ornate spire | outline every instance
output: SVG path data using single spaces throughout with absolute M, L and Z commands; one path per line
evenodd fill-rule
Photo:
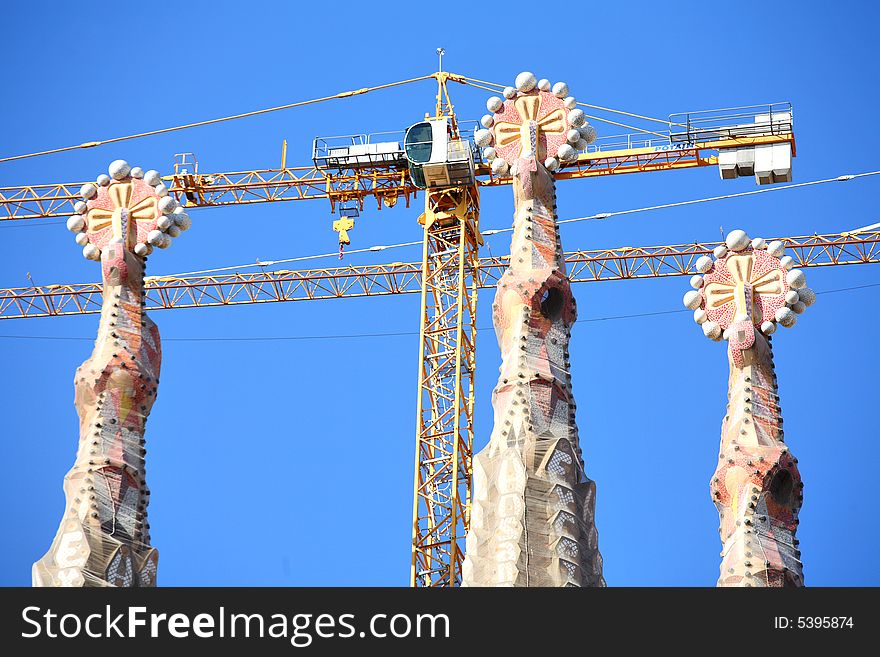
M 594 518 L 595 484 L 586 477 L 579 444 L 571 384 L 568 344 L 576 310 L 565 268 L 557 227 L 555 185 L 551 171 L 561 166 L 557 156 L 568 162 L 575 152 L 569 138 L 586 142 L 577 126 L 584 127 L 584 114 L 575 108 L 565 83 L 538 82 L 530 72 L 517 76 L 517 87 L 505 90 L 506 101 L 493 97 L 487 105 L 494 115 L 483 117 L 484 130 L 475 135 L 496 174 L 514 173 L 515 212 L 510 265 L 498 284 L 492 316 L 502 355 L 501 375 L 492 396 L 496 422 L 488 445 L 474 459 L 474 497 L 463 572 L 464 586 L 604 586 Z
M 76 204 L 76 213 L 67 222 L 86 258 L 102 263 L 103 302 L 97 340 L 91 357 L 78 368 L 75 379 L 75 404 L 80 420 L 80 440 L 75 463 L 64 479 L 66 509 L 59 530 L 47 554 L 33 565 L 33 586 L 155 586 L 159 553 L 150 544 L 147 510 L 150 495 L 145 476 L 145 424 L 157 394 L 161 361 L 161 347 L 158 329 L 143 309 L 144 298 L 143 283 L 146 258 L 155 246 L 165 249 L 178 234 L 190 227 L 190 219 L 169 194 L 156 171 L 145 172 L 119 159 L 110 165 L 109 172 L 81 189 L 82 200 Z
M 720 586 L 803 586 L 803 573 L 795 535 L 802 498 L 802 484 L 795 460 L 784 443 L 781 411 L 770 340 L 778 325 L 793 327 L 798 316 L 815 301 L 815 293 L 805 286 L 804 272 L 792 268 L 793 260 L 784 254 L 784 244 L 749 238 L 741 229 L 730 232 L 724 245 L 715 248 L 715 260 L 705 255 L 698 260 L 697 269 L 704 274 L 691 277 L 692 290 L 683 299 L 708 338 L 715 340 L 727 339 L 730 370 L 727 413 L 723 421 L 719 462 L 709 488 L 720 516 L 720 533 L 723 544 Z

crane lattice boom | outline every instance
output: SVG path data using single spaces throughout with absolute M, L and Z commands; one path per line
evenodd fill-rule
M 164 178 L 171 194 L 186 207 L 211 207 L 312 199 L 328 199 L 334 209 L 337 203 L 356 202 L 362 205 L 371 198 L 378 208 L 394 206 L 402 197 L 407 207 L 420 190 L 411 183 L 406 171 L 389 166 L 377 166 L 372 168 L 332 171 L 309 167 L 300 167 L 205 174 L 181 171 Z M 620 174 L 681 169 L 717 165 L 717 149 L 774 144 L 791 144 L 794 153 L 794 133 L 783 133 L 749 137 L 729 137 L 678 144 L 673 148 L 661 139 L 654 145 L 593 152 L 580 155 L 577 162 L 556 174 L 556 180 L 577 179 Z M 0 187 L 0 221 L 66 216 L 71 213 L 82 183 L 59 183 L 55 184 Z M 510 185 L 511 178 L 494 176 L 485 164 L 476 167 L 478 187 Z
M 217 276 L 153 277 L 146 281 L 146 301 L 148 309 L 186 308 L 416 293 L 421 292 L 421 263 L 392 263 L 386 264 L 254 273 L 236 273 Z M 691 244 L 576 251 L 565 255 L 572 282 L 586 282 L 693 275 L 697 258 L 711 253 L 718 243 L 695 243 Z M 97 313 L 101 306 L 101 288 L 99 283 L 78 284 L 0 289 L 0 319 L 56 316 Z M 840 233 L 783 238 L 788 252 L 800 268 L 880 262 L 880 230 L 858 234 Z M 480 259 L 478 288 L 494 287 L 507 265 L 507 258 L 485 257 Z

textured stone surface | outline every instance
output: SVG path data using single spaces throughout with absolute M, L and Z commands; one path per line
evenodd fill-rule
M 715 339 L 726 338 L 729 364 L 728 405 L 723 424 L 718 466 L 711 481 L 711 494 L 720 516 L 719 530 L 723 546 L 719 586 L 803 586 L 802 565 L 795 535 L 802 498 L 802 484 L 797 464 L 783 441 L 782 419 L 770 340 L 778 319 L 783 326 L 791 325 L 779 317 L 792 311 L 785 304 L 799 304 L 800 295 L 790 289 L 785 267 L 780 258 L 784 250 L 781 244 L 773 242 L 768 250 L 763 239 L 751 240 L 743 230 L 735 230 L 728 235 L 725 248 L 715 251 L 716 261 L 707 263 L 702 281 L 691 281 L 699 291 L 694 317 L 708 337 Z
M 514 146 L 507 155 L 513 161 L 515 211 L 510 266 L 499 282 L 493 308 L 493 320 L 502 355 L 499 381 L 493 393 L 494 427 L 488 446 L 474 458 L 474 496 L 463 571 L 463 586 L 603 586 L 604 582 L 594 519 L 595 484 L 585 476 L 575 419 L 575 405 L 571 386 L 568 345 L 576 310 L 566 272 L 556 222 L 556 197 L 553 177 L 535 157 L 543 154 L 537 146 L 539 133 L 533 117 L 531 133 L 524 129 L 522 134 L 533 143 Z
M 720 533 L 723 546 L 719 586 L 803 586 L 803 575 L 796 533 L 803 486 L 796 461 L 783 441 L 782 419 L 770 340 L 756 331 L 753 345 L 734 356 L 736 345 L 730 344 L 728 350 L 730 369 L 727 415 L 723 423 L 719 462 L 711 483 L 711 492 L 720 516 Z
M 150 494 L 146 483 L 144 426 L 157 394 L 161 357 L 159 331 L 143 310 L 145 260 L 132 251 L 158 217 L 156 194 L 139 180 L 126 178 L 102 188 L 95 200 L 89 202 L 87 233 L 93 246 L 100 248 L 103 282 L 103 302 L 97 340 L 91 356 L 75 373 L 75 405 L 80 421 L 80 438 L 75 463 L 64 479 L 65 511 L 58 532 L 48 552 L 33 567 L 33 586 L 155 586 L 159 553 L 151 546 L 147 510 Z

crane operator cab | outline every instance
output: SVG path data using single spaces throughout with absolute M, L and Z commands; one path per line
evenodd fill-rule
M 444 187 L 473 185 L 475 181 L 473 155 L 468 140 L 453 137 L 449 119 L 444 117 L 425 120 L 412 126 L 406 131 L 404 150 L 413 184 L 422 189 Z

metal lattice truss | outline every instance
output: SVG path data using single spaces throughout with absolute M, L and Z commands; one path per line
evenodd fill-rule
M 357 201 L 362 206 L 367 198 L 372 198 L 379 208 L 394 206 L 401 197 L 407 206 L 419 190 L 408 180 L 407 171 L 387 166 L 377 166 L 369 169 L 327 170 L 310 167 L 291 167 L 208 174 L 179 172 L 163 178 L 171 193 L 186 207 L 211 207 L 271 202 L 316 199 L 328 199 L 333 209 L 338 202 Z M 673 147 L 667 142 L 638 147 L 582 153 L 573 164 L 555 175 L 556 180 L 577 179 L 629 173 L 680 169 L 716 165 L 718 149 L 765 144 L 790 143 L 794 149 L 794 136 L 791 132 L 755 137 L 731 137 L 709 141 L 680 143 Z M 72 213 L 82 183 L 60 183 L 54 184 L 0 187 L 0 221 L 66 216 Z M 477 166 L 478 186 L 510 185 L 509 176 L 494 176 L 487 165 Z
M 420 292 L 422 287 L 422 267 L 418 262 L 332 268 L 230 274 L 219 276 L 165 277 L 148 278 L 146 285 L 147 309 L 185 308 L 353 297 L 377 296 Z M 710 254 L 718 242 L 677 245 L 622 248 L 572 252 L 565 255 L 572 282 L 584 282 L 691 275 L 696 273 L 695 262 L 700 256 Z M 0 289 L 0 319 L 8 319 L 98 313 L 101 307 L 101 287 L 99 283 Z M 788 253 L 799 267 L 813 267 L 873 263 L 880 262 L 880 231 L 856 234 L 842 233 L 783 238 Z M 479 259 L 479 273 L 476 282 L 478 288 L 493 287 L 507 267 L 507 258 L 489 257 Z
M 417 424 L 411 575 L 411 585 L 422 587 L 460 585 L 465 539 L 469 524 L 469 503 L 472 463 L 477 285 L 479 196 L 475 188 L 457 188 L 433 192 L 426 197 L 425 234 L 421 282 L 421 312 L 419 386 L 419 410 Z

